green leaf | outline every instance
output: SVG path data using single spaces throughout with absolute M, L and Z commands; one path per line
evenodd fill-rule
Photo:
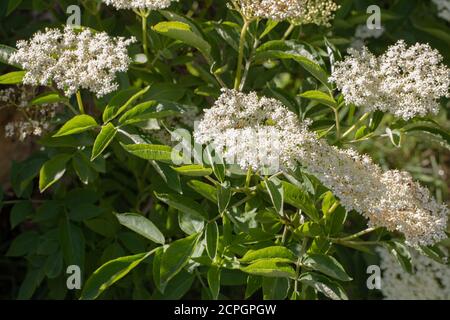
M 208 222 L 205 234 L 206 242 L 206 248 L 208 255 L 213 261 L 217 254 L 217 249 L 219 245 L 219 231 L 217 223 L 214 221 L 209 223 Z
M 217 195 L 216 188 L 213 186 L 209 184 L 196 180 L 190 180 L 187 184 L 189 187 L 208 200 L 214 203 L 215 205 L 217 202 Z
M 26 255 L 34 251 L 36 247 L 39 242 L 39 237 L 36 231 L 26 231 L 15 238 L 12 242 L 5 256 L 12 257 L 17 257 Z
M 327 231 L 329 235 L 334 235 L 339 233 L 343 228 L 347 218 L 347 211 L 341 206 L 339 206 L 335 211 L 330 214 L 326 215 L 325 226 Z
M 35 97 L 32 101 L 31 99 L 30 105 L 34 105 L 51 104 L 66 101 L 67 99 L 56 92 L 47 92 Z
M 258 276 L 249 275 L 247 278 L 247 284 L 245 294 L 245 299 L 249 299 L 257 290 L 261 288 L 262 284 L 262 278 Z M 266 278 L 269 279 L 274 279 L 272 278 Z
M 225 185 L 223 184 L 217 187 L 217 201 L 218 205 L 219 213 L 221 213 L 225 212 L 229 205 L 231 199 L 232 193 L 229 184 Z
M 192 30 L 190 25 L 186 23 L 178 21 L 164 21 L 166 22 L 161 22 L 152 27 L 153 30 L 168 37 L 173 39 L 178 40 L 191 46 L 198 49 L 200 51 L 207 57 L 210 58 L 211 47 L 210 44 L 197 33 Z
M 151 163 L 154 168 L 164 181 L 169 187 L 170 188 L 180 194 L 183 194 L 182 190 L 180 177 L 178 173 L 170 166 L 164 163 L 159 163 L 151 159 Z
M 58 227 L 59 231 L 59 240 L 62 250 L 64 256 L 64 260 L 67 265 L 78 265 L 83 269 L 84 265 L 85 245 L 85 241 L 82 229 L 77 226 L 64 217 L 60 222 Z
M 182 299 L 184 295 L 186 295 L 194 282 L 196 278 L 195 274 L 182 270 L 169 282 L 164 290 L 164 294 L 159 295 L 159 292 L 155 294 L 152 298 L 155 299 L 174 300 L 178 300 Z
M 45 269 L 42 267 L 33 267 L 31 266 L 28 270 L 26 275 L 20 287 L 17 298 L 19 300 L 28 300 L 32 298 L 35 291 L 39 287 L 43 280 L 45 276 Z
M 211 293 L 213 300 L 217 300 L 220 292 L 220 285 L 221 271 L 218 267 L 214 266 L 213 266 L 211 267 L 210 267 L 207 273 L 207 277 L 208 283 Z
M 109 122 L 115 118 L 130 107 L 135 101 L 147 92 L 151 88 L 148 86 L 141 90 L 133 88 L 121 91 L 112 98 L 106 107 L 103 113 L 103 119 L 104 123 Z
M 70 159 L 72 155 L 64 154 L 60 154 L 44 163 L 40 171 L 39 184 L 39 188 L 41 193 L 43 192 L 59 180 L 64 174 L 66 170 L 66 164 Z
M 273 178 L 267 179 L 265 181 L 266 187 L 271 200 L 274 207 L 276 211 L 279 215 L 283 216 L 283 210 L 284 196 L 283 185 L 279 179 L 275 177 L 271 177 Z
M 315 253 L 308 253 L 302 261 L 302 264 L 307 267 L 339 280 L 344 281 L 351 281 L 352 279 L 345 271 L 341 264 L 332 256 Z
M 97 172 L 93 170 L 92 164 L 87 157 L 83 152 L 76 152 L 72 160 L 72 164 L 76 173 L 80 180 L 83 184 L 88 184 L 94 181 L 97 177 Z
M 203 231 L 205 226 L 205 219 L 196 215 L 193 215 L 188 212 L 179 212 L 178 219 L 179 225 L 181 229 L 184 232 L 188 235 L 190 235 L 198 233 Z
M 170 194 L 161 194 L 155 192 L 156 197 L 163 202 L 172 207 L 182 212 L 185 212 L 203 219 L 208 220 L 208 214 L 199 203 L 187 197 L 184 197 L 180 195 Z
M 394 241 L 383 242 L 383 244 L 390 252 L 396 259 L 404 270 L 409 273 L 411 274 L 413 271 L 412 258 L 410 253 L 407 247 L 403 244 L 398 241 Z
M 111 123 L 109 123 L 103 126 L 94 143 L 93 149 L 92 152 L 91 161 L 93 161 L 99 156 L 100 156 L 113 140 L 117 132 L 117 128 Z
M 155 250 L 154 258 L 153 256 L 153 262 L 152 271 L 153 281 L 156 287 L 159 291 L 163 291 L 161 289 L 160 270 L 161 258 L 164 252 L 164 247 L 160 247 Z
M 275 40 L 266 42 L 265 44 L 259 47 L 256 53 L 255 59 L 259 61 L 264 61 L 270 59 L 290 59 L 298 63 L 307 71 L 327 87 L 331 89 L 332 87 L 328 80 L 329 77 L 326 71 L 318 64 L 306 56 L 307 51 L 304 45 L 290 41 Z M 302 51 L 303 49 L 306 54 L 296 53 Z
M 69 208 L 69 218 L 74 221 L 78 221 L 78 222 L 94 218 L 100 216 L 104 211 L 103 209 L 95 205 L 87 203 L 78 203 L 77 205 L 70 207 Z
M 328 94 L 321 91 L 313 90 L 305 92 L 299 96 L 301 96 L 301 97 L 320 102 L 321 103 L 330 107 L 335 108 L 337 107 L 337 103 L 333 97 L 332 97 Z
M 95 299 L 105 290 L 113 284 L 125 276 L 136 267 L 150 255 L 154 252 L 152 252 L 117 258 L 106 263 L 96 270 L 88 279 L 82 291 L 80 299 L 85 300 L 91 300 Z
M 263 299 L 266 300 L 285 300 L 288 295 L 289 290 L 290 286 L 290 281 L 286 278 L 270 278 L 266 277 L 262 279 Z
M 26 72 L 24 71 L 14 71 L 0 76 L 0 84 L 7 85 L 18 84 L 22 83 L 22 81 L 24 77 Z
M 5 64 L 14 66 L 20 68 L 20 65 L 16 64 L 11 64 L 9 61 L 10 56 L 17 51 L 16 49 L 5 45 L 0 44 L 0 62 Z
M 293 267 L 285 263 L 280 262 L 278 259 L 263 259 L 265 260 L 260 260 L 245 267 L 241 267 L 241 271 L 254 275 L 258 275 L 266 277 L 278 277 L 291 278 L 295 278 L 296 273 Z
M 122 147 L 128 152 L 136 156 L 145 160 L 151 160 L 167 162 L 171 163 L 180 161 L 182 158 L 180 154 L 174 151 L 171 147 L 163 145 L 147 144 L 142 144 L 126 145 L 121 143 Z
M 30 201 L 23 201 L 14 205 L 11 211 L 10 216 L 11 229 L 15 228 L 18 225 L 22 222 L 30 215 L 33 213 L 33 207 Z
M 186 238 L 178 240 L 170 244 L 164 252 L 161 258 L 160 271 L 160 278 L 161 284 L 160 286 L 163 292 L 168 282 L 180 272 L 189 261 L 190 258 L 193 253 L 199 238 L 199 234 L 194 234 Z
M 8 16 L 9 15 L 17 9 L 19 5 L 24 1 L 22 0 L 9 0 L 8 7 L 6 15 Z
M 284 201 L 289 204 L 299 209 L 300 209 L 314 221 L 318 222 L 320 219 L 319 215 L 313 201 L 307 193 L 298 187 L 286 181 L 282 181 L 282 183 L 284 194 Z
M 141 122 L 153 119 L 165 118 L 165 117 L 177 115 L 182 113 L 186 111 L 177 104 L 173 103 L 165 102 L 148 101 L 137 105 L 126 112 L 122 115 L 119 121 L 122 125 L 127 125 Z
M 148 219 L 141 215 L 133 213 L 126 213 L 122 214 L 115 214 L 121 224 L 150 240 L 156 243 L 163 244 L 165 243 L 165 237 L 157 227 Z
M 322 275 L 311 272 L 308 272 L 301 275 L 298 280 L 303 283 L 312 287 L 323 294 L 331 299 L 336 300 L 348 300 L 348 297 L 343 289 L 338 283 L 333 281 Z
M 253 263 L 262 260 L 271 259 L 280 262 L 295 263 L 298 259 L 296 255 L 290 250 L 285 247 L 281 246 L 273 246 L 257 250 L 249 250 L 240 260 L 241 263 Z
M 317 223 L 310 221 L 308 221 L 301 225 L 295 230 L 295 234 L 296 234 L 300 236 L 314 237 L 318 236 L 322 234 L 322 230 L 320 225 Z
M 218 180 L 222 183 L 225 181 L 225 177 L 226 173 L 225 165 L 223 163 L 223 159 L 219 159 L 217 155 L 213 155 L 214 150 L 213 149 L 211 145 L 207 145 L 205 152 L 206 156 L 206 164 L 211 165 L 213 170 L 214 174 Z
M 65 123 L 62 127 L 53 137 L 58 137 L 76 134 L 86 131 L 98 126 L 98 125 L 95 119 L 88 115 L 77 115 Z
M 211 168 L 206 168 L 201 165 L 185 165 L 187 166 L 177 167 L 172 167 L 175 171 L 181 175 L 189 176 L 198 177 L 208 176 L 213 172 Z

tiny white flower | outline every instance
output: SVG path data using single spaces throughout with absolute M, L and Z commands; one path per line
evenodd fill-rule
M 47 29 L 43 32 L 38 32 L 28 41 L 21 41 L 17 42 L 18 51 L 10 56 L 10 61 L 21 65 L 26 72 L 23 80 L 24 84 L 35 86 L 46 86 L 53 82 L 69 97 L 81 89 L 87 89 L 100 97 L 116 90 L 118 85 L 115 81 L 116 73 L 127 71 L 132 59 L 128 56 L 127 46 L 137 40 L 133 38 L 128 40 L 121 37 L 113 38 L 108 36 L 105 32 L 95 33 L 88 29 L 77 31 L 67 25 L 63 31 L 56 29 Z
M 365 47 L 360 50 L 349 49 L 350 56 L 346 57 L 343 61 L 336 63 L 330 80 L 336 83 L 337 87 L 342 93 L 347 103 L 352 103 L 369 111 L 378 110 L 391 113 L 406 120 L 418 116 L 424 116 L 428 114 L 436 114 L 439 109 L 439 99 L 443 97 L 449 97 L 450 75 L 450 69 L 442 63 L 443 58 L 438 51 L 433 49 L 428 44 L 416 44 L 408 48 L 404 41 L 400 40 L 386 51 L 382 56 L 376 57 Z
M 277 21 L 290 20 L 297 24 L 307 24 L 311 23 L 319 25 L 329 25 L 329 21 L 333 18 L 335 12 L 339 7 L 334 1 L 330 0 L 239 0 L 238 2 L 244 15 L 250 18 L 256 17 L 269 19 Z
M 113 6 L 117 9 L 141 9 L 158 10 L 167 8 L 171 5 L 172 1 L 179 1 L 177 0 L 102 0 L 105 4 Z

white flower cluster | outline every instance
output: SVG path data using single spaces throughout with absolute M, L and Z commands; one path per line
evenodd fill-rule
M 48 104 L 44 104 L 37 106 L 31 104 L 31 100 L 35 97 L 35 92 L 33 88 L 23 86 L 18 87 L 11 87 L 0 91 L 0 108 L 7 107 L 15 108 L 18 113 L 20 118 L 6 124 L 5 127 L 5 137 L 10 138 L 16 138 L 21 141 L 23 141 L 30 136 L 40 136 L 46 132 L 51 128 L 51 119 L 54 117 L 61 106 L 57 103 Z
M 277 100 L 264 97 L 260 98 L 254 93 L 246 94 L 233 90 L 223 89 L 221 95 L 212 108 L 205 110 L 205 116 L 194 130 L 194 139 L 201 144 L 212 144 L 216 152 L 222 155 L 228 164 L 237 164 L 244 170 L 251 168 L 256 172 L 268 167 L 283 166 L 292 166 L 295 161 L 295 156 L 298 152 L 298 146 L 304 138 L 302 134 L 307 133 L 307 126 L 299 124 L 296 115 L 288 110 Z
M 413 180 L 409 173 L 392 170 L 385 172 L 366 155 L 360 155 L 352 150 L 343 150 L 329 145 L 324 141 L 312 142 L 304 147 L 304 151 L 298 159 L 314 175 L 339 198 L 341 203 L 347 211 L 354 210 L 369 219 L 369 225 L 377 227 L 385 227 L 390 231 L 397 231 L 404 234 L 407 242 L 410 246 L 421 245 L 431 245 L 446 238 L 445 231 L 447 227 L 448 215 L 448 208 L 444 205 L 440 204 L 430 195 L 428 190 Z
M 347 103 L 351 103 L 363 107 L 368 111 L 380 110 L 391 113 L 406 120 L 418 116 L 424 116 L 430 113 L 435 114 L 439 109 L 439 99 L 443 97 L 449 97 L 450 75 L 450 69 L 442 63 L 443 58 L 438 51 L 433 49 L 428 44 L 416 44 L 408 48 L 404 41 L 400 40 L 394 45 L 388 48 L 387 52 L 377 58 L 365 47 L 360 51 L 349 49 L 350 56 L 346 57 L 343 61 L 336 63 L 330 81 L 335 82 L 338 88 L 342 93 Z
M 334 1 L 330 0 L 239 0 L 240 7 L 245 16 L 249 18 L 257 17 L 260 18 L 265 18 L 277 21 L 290 20 L 298 24 L 306 24 L 313 23 L 319 25 L 329 25 L 329 21 L 334 17 L 334 13 L 339 7 Z
M 118 85 L 115 81 L 116 72 L 126 72 L 131 61 L 127 51 L 127 46 L 133 43 L 136 39 L 111 38 L 105 32 L 95 33 L 88 29 L 77 31 L 67 26 L 63 31 L 56 29 L 48 29 L 44 32 L 37 32 L 30 41 L 21 41 L 17 42 L 18 51 L 10 56 L 10 62 L 20 64 L 26 72 L 23 83 L 29 85 L 36 86 L 41 85 L 45 86 L 54 81 L 58 88 L 64 91 L 66 96 L 70 96 L 82 89 L 88 89 L 100 97 L 116 90 Z
M 167 8 L 171 5 L 172 1 L 179 1 L 177 0 L 102 0 L 105 4 L 113 6 L 117 9 L 141 9 L 158 10 Z
M 407 172 L 390 171 L 384 172 L 367 156 L 362 156 L 351 150 L 343 150 L 330 146 L 324 140 L 319 140 L 315 133 L 308 129 L 308 122 L 300 122 L 297 116 L 276 100 L 267 98 L 260 98 L 254 93 L 246 94 L 231 90 L 225 90 L 211 109 L 206 110 L 203 119 L 194 131 L 194 138 L 198 144 L 211 144 L 218 153 L 223 155 L 228 164 L 237 164 L 243 169 L 251 168 L 255 171 L 262 171 L 273 166 L 290 167 L 299 162 L 303 165 L 339 198 L 343 206 L 348 210 L 356 210 L 370 220 L 370 225 L 385 227 L 391 231 L 398 231 L 404 234 L 410 245 L 426 245 L 435 243 L 445 238 L 448 210 L 446 206 L 438 204 L 430 195 L 428 191 L 413 180 Z
M 386 300 L 450 300 L 450 266 L 441 264 L 425 256 L 421 255 L 415 250 L 411 250 L 412 262 L 414 270 L 412 274 L 405 272 L 399 264 L 395 257 L 382 247 L 377 250 L 382 261 L 380 266 L 383 271 L 381 286 L 381 290 Z
M 432 1 L 436 6 L 438 10 L 438 16 L 448 22 L 450 22 L 450 0 L 432 0 Z

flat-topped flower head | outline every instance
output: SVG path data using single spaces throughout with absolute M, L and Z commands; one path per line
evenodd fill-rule
M 381 262 L 380 266 L 383 274 L 381 281 L 381 290 L 386 300 L 450 300 L 450 268 L 448 265 L 439 263 L 421 254 L 415 250 L 410 250 L 413 269 L 412 273 L 405 272 L 399 263 L 397 259 L 384 248 L 378 248 L 377 250 L 381 258 Z
M 247 94 L 232 90 L 224 89 L 212 108 L 205 111 L 202 121 L 198 124 L 194 133 L 195 140 L 199 143 L 204 144 L 212 143 L 218 153 L 222 154 L 228 163 L 237 164 L 244 170 L 251 168 L 255 171 L 260 171 L 267 167 L 288 166 L 295 163 L 296 147 L 304 139 L 302 135 L 306 130 L 306 126 L 299 123 L 295 114 L 288 110 L 277 100 L 264 97 L 260 98 L 254 92 Z
M 389 48 L 383 55 L 376 57 L 365 47 L 358 51 L 353 49 L 349 50 L 350 55 L 341 62 L 337 62 L 330 80 L 335 82 L 338 88 L 342 93 L 347 103 L 352 103 L 369 111 L 378 110 L 391 113 L 406 120 L 418 116 L 424 116 L 428 114 L 436 114 L 439 109 L 439 100 L 443 97 L 449 97 L 450 75 L 450 69 L 442 63 L 443 58 L 438 51 L 433 49 L 427 44 L 416 44 L 408 48 L 405 42 L 401 40 Z
M 169 7 L 173 1 L 179 1 L 177 0 L 102 0 L 105 4 L 110 5 L 118 9 L 138 9 L 159 10 L 164 9 Z
M 307 24 L 311 23 L 319 25 L 329 25 L 329 21 L 333 18 L 335 12 L 339 7 L 334 1 L 330 0 L 239 0 L 238 2 L 244 15 L 250 18 L 258 18 L 269 19 L 277 21 L 290 20 L 294 23 L 299 24 Z
M 17 45 L 18 51 L 10 56 L 10 62 L 19 64 L 26 72 L 23 83 L 27 85 L 38 86 L 38 85 L 47 86 L 52 82 L 69 97 L 81 89 L 87 89 L 100 97 L 116 90 L 118 86 L 115 79 L 117 73 L 127 71 L 132 59 L 128 56 L 127 47 L 137 40 L 120 37 L 113 38 L 104 32 L 95 33 L 89 29 L 77 30 L 66 26 L 63 31 L 56 29 L 47 29 L 43 32 L 38 32 L 28 41 L 18 41 Z
M 16 86 L 0 90 L 0 109 L 5 108 L 16 111 L 12 121 L 7 123 L 4 128 L 5 137 L 23 141 L 27 138 L 33 136 L 40 136 L 49 131 L 52 126 L 52 120 L 62 107 L 61 103 L 52 103 L 36 105 L 32 105 L 32 101 L 37 95 L 37 91 L 35 87 L 20 86 Z

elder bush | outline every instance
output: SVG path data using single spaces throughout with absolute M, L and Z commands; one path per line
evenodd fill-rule
M 19 116 L 5 126 L 5 136 L 16 143 L 37 143 L 34 154 L 12 165 L 10 183 L 0 195 L 1 215 L 9 215 L 10 232 L 3 239 L 1 264 L 17 270 L 4 275 L 13 284 L 5 297 L 24 299 L 294 299 L 448 299 L 448 237 L 449 89 L 449 1 L 271 0 L 246 1 L 138 0 L 28 1 L 10 0 L 0 3 L 0 109 L 16 112 Z M 65 23 L 74 20 L 65 10 L 73 4 L 80 5 L 81 26 Z M 379 289 L 370 285 L 371 272 L 378 264 L 383 272 Z M 79 270 L 81 288 L 69 285 L 76 275 L 65 271 Z

